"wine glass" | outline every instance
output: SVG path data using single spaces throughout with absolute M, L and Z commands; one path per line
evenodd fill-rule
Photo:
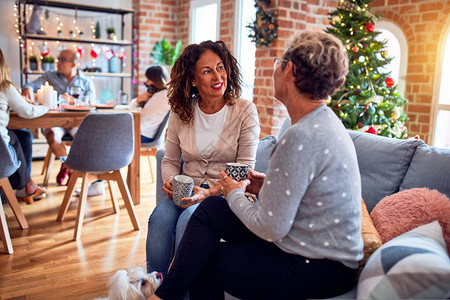
M 82 90 L 81 88 L 76 86 L 71 86 L 69 90 L 69 94 L 74 98 L 75 105 L 78 105 L 78 99 L 80 96 L 82 92 Z

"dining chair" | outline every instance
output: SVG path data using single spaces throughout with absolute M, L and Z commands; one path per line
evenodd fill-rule
M 154 176 L 151 161 L 151 156 L 156 157 L 157 150 L 164 147 L 166 134 L 170 112 L 171 111 L 169 111 L 164 118 L 157 131 L 155 137 L 153 141 L 149 143 L 141 143 L 141 148 L 140 155 L 143 156 L 147 156 L 149 164 L 150 170 L 151 179 L 151 183 L 154 183 Z
M 44 157 L 43 167 L 40 175 L 44 175 L 43 186 L 48 186 L 49 178 L 51 174 L 51 170 L 53 169 L 53 165 L 56 157 L 50 147 L 48 147 L 47 153 L 45 159 Z M 70 147 L 72 143 L 72 138 L 65 140 L 64 141 L 64 136 L 62 141 L 65 146 L 69 146 Z
M 60 158 L 61 160 L 72 172 L 56 221 L 63 221 L 68 209 L 71 197 L 74 191 L 75 185 L 78 178 L 82 179 L 81 191 L 78 198 L 78 204 L 76 221 L 73 240 L 78 240 L 81 235 L 87 198 L 87 190 L 89 183 L 98 180 L 104 180 L 108 181 L 114 214 L 119 210 L 118 204 L 111 187 L 110 181 L 116 181 L 117 183 L 133 226 L 135 230 L 139 230 L 140 226 L 138 220 L 128 187 L 121 174 L 120 169 L 130 164 L 133 158 L 134 152 L 134 140 L 133 117 L 131 113 L 91 113 L 85 117 L 79 127 L 77 134 L 74 139 L 68 156 Z
M 0 166 L 0 187 L 12 210 L 19 224 L 22 229 L 28 229 L 28 224 L 24 216 L 14 192 L 9 181 L 8 177 L 16 171 L 20 165 L 20 161 L 16 161 L 12 158 L 8 148 L 3 138 L 0 136 L 0 161 L 2 162 Z M 5 215 L 3 206 L 0 202 L 0 235 L 4 248 L 7 253 L 12 254 L 13 252 L 13 248 Z

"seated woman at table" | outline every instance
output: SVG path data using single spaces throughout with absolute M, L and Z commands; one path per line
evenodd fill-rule
M 322 299 L 339 295 L 351 289 L 355 283 L 360 260 L 363 256 L 363 244 L 361 236 L 361 182 L 354 144 L 342 123 L 325 103 L 326 99 L 344 84 L 348 68 L 348 60 L 346 51 L 340 40 L 333 36 L 322 32 L 307 31 L 295 33 L 283 55 L 274 61 L 273 80 L 275 97 L 285 105 L 293 124 L 277 143 L 271 156 L 267 175 L 250 171 L 247 179 L 238 183 L 221 171 L 221 181 L 226 199 L 219 197 L 209 197 L 200 204 L 189 221 L 170 270 L 161 285 L 150 299 L 182 299 L 188 289 L 191 299 L 223 299 L 225 291 L 240 299 Z M 259 202 L 251 203 L 245 196 L 244 191 L 259 195 Z
M 0 131 L 1 135 L 8 147 L 12 157 L 16 160 L 21 162 L 20 166 L 16 172 L 9 177 L 12 188 L 17 190 L 16 194 L 18 198 L 23 199 L 28 205 L 35 200 L 40 199 L 46 196 L 46 190 L 33 182 L 28 171 L 28 163 L 30 160 L 26 158 L 17 135 L 13 131 L 6 128 L 9 122 L 9 112 L 12 108 L 21 118 L 35 118 L 44 115 L 49 109 L 40 105 L 32 105 L 23 98 L 10 80 L 9 68 L 6 63 L 2 52 L 0 48 Z
M 150 66 L 145 73 L 146 78 L 145 85 L 147 90 L 131 101 L 130 108 L 135 109 L 141 112 L 141 143 L 149 143 L 153 141 L 157 131 L 165 116 L 166 116 L 170 109 L 168 102 L 166 83 L 169 78 L 169 76 L 165 67 L 159 66 Z
M 148 271 L 157 270 L 165 275 L 175 250 L 190 216 L 200 202 L 208 196 L 221 195 L 220 170 L 224 169 L 227 162 L 240 162 L 254 168 L 260 130 L 256 106 L 250 101 L 239 99 L 241 88 L 240 73 L 237 61 L 223 42 L 206 41 L 201 43 L 187 46 L 175 63 L 172 69 L 168 95 L 171 108 L 164 156 L 161 168 L 164 183 L 163 190 L 167 195 L 157 204 L 149 219 L 146 250 Z M 176 206 L 172 200 L 173 196 L 172 178 L 180 173 L 181 155 L 183 155 L 183 174 L 194 178 L 194 196 L 184 199 L 189 203 L 184 206 Z

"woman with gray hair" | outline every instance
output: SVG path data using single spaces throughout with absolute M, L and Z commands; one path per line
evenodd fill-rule
M 191 299 L 223 299 L 223 291 L 243 299 L 291 299 L 326 298 L 339 295 L 351 289 L 355 283 L 359 261 L 363 256 L 363 244 L 361 236 L 361 183 L 355 149 L 352 141 L 341 122 L 325 104 L 325 99 L 343 85 L 348 69 L 348 59 L 342 43 L 331 35 L 320 32 L 298 32 L 292 38 L 283 56 L 274 60 L 273 83 L 276 97 L 285 105 L 293 124 L 283 135 L 273 150 L 267 174 L 250 171 L 247 179 L 238 183 L 222 171 L 221 180 L 226 201 L 220 197 L 209 197 L 202 202 L 192 216 L 180 244 L 171 269 L 161 285 L 150 299 L 182 299 L 188 289 Z M 246 191 L 259 196 L 259 201 L 253 205 L 245 196 Z

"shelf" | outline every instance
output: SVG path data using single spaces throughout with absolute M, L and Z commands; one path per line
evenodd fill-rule
M 69 42 L 88 43 L 115 45 L 127 46 L 131 46 L 132 42 L 124 40 L 118 40 L 116 41 L 107 39 L 103 39 L 81 38 L 71 38 L 56 36 L 47 35 L 31 34 L 25 34 L 22 38 L 37 40 L 57 41 L 64 42 Z
M 132 77 L 132 74 L 130 73 L 112 73 L 94 72 L 83 72 L 86 76 L 101 77 L 117 77 L 119 78 Z M 26 73 L 26 74 L 31 75 L 42 75 L 46 72 L 40 70 L 38 71 L 31 71 Z
M 63 2 L 51 0 L 21 0 L 21 2 L 29 5 L 34 4 L 44 6 L 62 8 L 71 9 L 75 9 L 87 11 L 102 12 L 116 14 L 120 14 L 124 15 L 125 14 L 132 13 L 135 11 L 132 9 L 125 9 L 103 6 L 82 4 L 71 2 Z

